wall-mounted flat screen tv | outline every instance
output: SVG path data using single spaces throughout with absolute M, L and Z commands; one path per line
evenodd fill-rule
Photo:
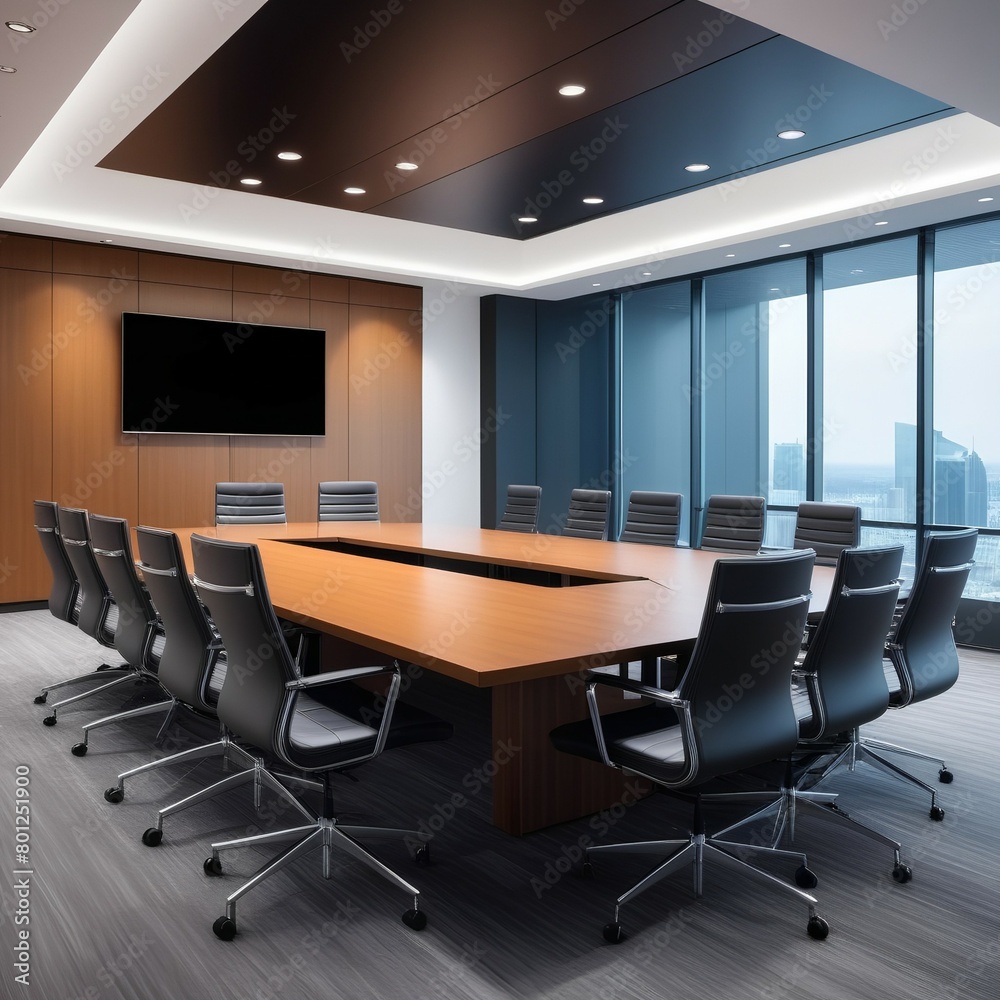
M 138 313 L 122 313 L 122 426 L 123 432 L 231 435 L 320 436 L 325 435 L 325 330 L 286 327 Z

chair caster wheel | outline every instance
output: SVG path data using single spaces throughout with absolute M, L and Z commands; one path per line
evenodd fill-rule
M 142 835 L 142 843 L 147 846 L 152 847 L 158 846 L 162 840 L 162 830 L 155 828 L 148 828 Z
M 124 793 L 123 789 L 116 787 L 111 787 L 104 791 L 104 799 L 110 803 L 117 804 L 122 802 L 124 798 Z
M 71 747 L 72 754 L 78 757 L 86 756 L 88 749 L 88 744 L 84 742 L 78 742 Z
M 953 782 L 954 776 L 952 772 L 946 768 L 942 768 L 939 773 L 939 781 L 942 783 L 949 784 Z
M 939 821 L 943 820 L 946 811 L 941 807 L 935 805 L 931 807 L 929 815 L 932 820 Z
M 892 871 L 892 876 L 895 881 L 901 884 L 911 881 L 913 874 L 910 866 L 903 864 L 897 864 Z
M 213 931 L 217 937 L 224 941 L 229 941 L 233 939 L 238 931 L 234 921 L 223 915 L 213 923 Z
M 33 704 L 45 704 L 47 700 L 47 692 L 35 696 L 33 700 Z
M 610 922 L 603 927 L 602 932 L 605 941 L 612 944 L 618 944 L 625 938 L 621 926 L 618 922 Z
M 591 880 L 595 879 L 595 871 L 593 863 L 586 859 L 582 864 L 580 870 L 582 877 Z
M 425 867 L 429 865 L 431 861 L 429 845 L 424 844 L 417 849 L 414 855 L 415 863 L 419 866 Z
M 404 912 L 401 919 L 410 928 L 417 931 L 423 930 L 427 924 L 427 919 L 424 912 L 415 909 L 411 909 Z
M 822 940 L 826 939 L 829 933 L 829 925 L 827 921 L 821 917 L 814 916 L 809 919 L 807 926 L 807 931 L 809 936 L 817 940 Z
M 206 875 L 213 877 L 222 876 L 222 870 L 221 862 L 213 856 L 209 856 L 203 863 L 203 869 Z
M 795 882 L 798 887 L 805 889 L 815 888 L 818 883 L 817 875 L 804 864 L 795 871 Z
M 43 725 L 50 727 L 56 725 L 57 721 L 57 717 L 54 715 L 53 715 L 43 718 Z

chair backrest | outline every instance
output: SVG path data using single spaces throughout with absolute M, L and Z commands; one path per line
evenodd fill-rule
M 505 509 L 498 525 L 498 529 L 530 533 L 537 532 L 540 505 L 541 487 L 536 485 L 508 485 Z
M 840 553 L 828 604 L 812 638 L 801 666 L 812 711 L 812 719 L 803 721 L 800 727 L 800 738 L 814 741 L 854 729 L 881 716 L 888 708 L 889 694 L 883 666 L 886 635 L 891 625 L 899 590 L 899 575 L 904 547 L 900 544 L 893 546 L 843 549 Z
M 138 525 L 136 532 L 140 561 L 139 565 L 146 586 L 163 623 L 165 643 L 159 662 L 158 677 L 161 684 L 178 700 L 203 713 L 214 714 L 214 698 L 209 695 L 209 684 L 213 671 L 224 657 L 222 643 L 190 581 L 178 537 L 174 532 Z
M 607 540 L 609 536 L 611 512 L 611 491 L 578 488 L 572 491 L 566 524 L 562 533 L 567 536 Z
M 284 685 L 298 676 L 298 670 L 270 600 L 257 545 L 233 542 L 192 534 L 191 544 L 197 593 L 206 606 L 226 648 L 228 664 L 226 678 L 219 695 L 216 711 L 221 722 L 237 736 L 265 752 L 288 761 L 288 729 L 295 696 Z
M 159 654 L 154 654 L 153 641 L 159 630 L 159 618 L 147 592 L 140 582 L 135 570 L 128 524 L 124 519 L 91 514 L 89 521 L 93 551 L 97 564 L 117 606 L 118 612 L 114 641 L 116 649 L 127 663 L 155 671 Z
M 80 587 L 79 613 L 77 623 L 80 629 L 106 647 L 113 648 L 117 621 L 117 608 L 95 558 L 91 542 L 88 511 L 77 508 L 60 507 L 58 512 L 60 532 Z
M 619 541 L 635 542 L 673 546 L 677 545 L 682 503 L 682 494 L 673 493 L 642 491 L 631 491 L 629 498 L 625 524 L 619 536 Z
M 284 488 L 282 483 L 232 482 L 216 483 L 216 524 L 238 523 L 286 523 Z
M 924 539 L 924 548 L 910 593 L 892 639 L 887 648 L 900 682 L 900 693 L 892 698 L 893 707 L 899 707 L 940 694 L 954 684 L 959 674 L 959 661 L 953 630 L 953 625 L 959 602 L 974 563 L 978 528 L 953 531 L 929 532 Z
M 79 593 L 79 584 L 61 536 L 58 517 L 58 506 L 55 502 L 36 500 L 34 504 L 34 524 L 52 573 L 52 583 L 48 600 L 49 611 L 58 619 L 73 624 L 77 623 L 77 601 Z
M 810 597 L 810 583 L 815 556 L 811 550 L 757 558 L 719 559 L 714 566 L 703 617 L 691 656 L 677 687 L 677 695 L 691 705 L 691 731 L 687 733 L 689 772 L 678 783 L 684 785 L 772 760 L 790 751 L 798 741 L 798 725 L 791 695 L 791 675 L 802 638 Z
M 794 549 L 811 548 L 816 552 L 818 565 L 836 565 L 842 549 L 857 547 L 860 543 L 861 510 L 857 505 L 806 501 L 798 504 L 793 544 Z
M 705 513 L 700 547 L 709 551 L 759 553 L 763 541 L 766 519 L 766 503 L 764 497 L 732 495 L 714 495 L 709 498 Z
M 318 483 L 318 517 L 320 521 L 356 520 L 378 521 L 380 518 L 377 483 L 370 481 L 329 481 Z

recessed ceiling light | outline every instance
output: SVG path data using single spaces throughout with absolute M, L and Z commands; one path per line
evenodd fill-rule
M 585 92 L 586 88 L 580 85 L 566 85 L 559 88 L 559 93 L 564 96 L 579 96 Z
M 262 184 L 262 181 L 257 178 L 247 177 L 241 179 L 240 183 L 247 186 L 258 186 Z
M 289 151 L 278 152 L 277 157 L 282 160 L 289 161 L 296 161 L 302 159 L 302 155 L 296 152 Z
M 36 30 L 35 27 L 25 22 L 16 20 L 9 20 L 5 22 L 7 28 L 13 31 L 23 33 L 30 33 Z
M 601 283 L 597 282 L 593 282 L 595 283 L 592 283 L 592 287 L 601 287 Z
M 988 196 L 977 199 L 979 203 L 985 203 L 992 202 L 995 198 Z
M 777 133 L 777 137 L 784 140 L 795 140 L 804 137 L 806 133 L 800 129 L 786 129 L 788 130 L 783 130 Z
M 703 172 L 710 169 L 710 165 L 706 163 L 692 163 L 684 167 L 684 169 L 689 172 Z
M 418 165 L 409 161 L 400 161 L 395 164 L 396 169 L 404 171 L 412 171 L 418 169 Z
M 99 242 L 103 244 L 110 244 L 114 242 L 112 239 L 100 239 Z
M 13 74 L 17 72 L 16 68 L 10 66 L 4 65 L 0 65 L 0 72 L 9 74 Z
M 652 272 L 647 272 L 642 272 L 641 275 L 644 276 L 651 276 L 652 274 Z
M 881 221 L 877 221 L 873 224 L 876 226 L 885 226 L 889 224 L 887 220 L 879 220 Z
M 366 189 L 356 186 L 349 186 L 344 189 L 344 193 L 351 195 L 362 195 L 366 193 Z
M 786 243 L 782 243 L 784 244 L 779 244 L 779 248 L 790 248 L 792 244 Z
M 855 268 L 848 271 L 852 275 L 858 275 L 864 273 L 864 269 L 859 268 Z
M 728 258 L 733 258 L 737 255 L 734 253 L 727 253 L 725 256 Z
M 526 224 L 535 223 L 538 221 L 537 217 L 527 215 L 525 216 L 518 217 L 517 222 Z
M 584 204 L 593 205 L 598 205 L 603 203 L 604 199 L 599 197 L 586 197 L 582 199 Z
M 770 287 L 769 290 L 771 292 L 779 292 L 781 288 L 777 287 Z

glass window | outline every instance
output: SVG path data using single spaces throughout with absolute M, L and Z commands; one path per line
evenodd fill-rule
M 682 493 L 682 524 L 678 541 L 689 543 L 690 495 L 690 440 L 691 422 L 690 350 L 691 336 L 690 283 L 681 282 L 625 293 L 622 297 L 621 481 L 623 514 L 631 490 L 647 490 Z
M 807 311 L 805 258 L 798 258 L 708 277 L 705 281 L 705 322 L 702 366 L 697 388 L 704 416 L 703 449 L 704 498 L 714 494 L 764 495 L 770 507 L 795 506 L 806 496 L 806 381 Z M 791 546 L 795 516 L 777 509 L 768 515 L 766 545 Z
M 916 236 L 823 254 L 822 261 L 823 285 L 823 346 L 822 491 L 824 500 L 859 504 L 863 519 L 913 523 L 916 516 L 916 467 L 917 245 Z

